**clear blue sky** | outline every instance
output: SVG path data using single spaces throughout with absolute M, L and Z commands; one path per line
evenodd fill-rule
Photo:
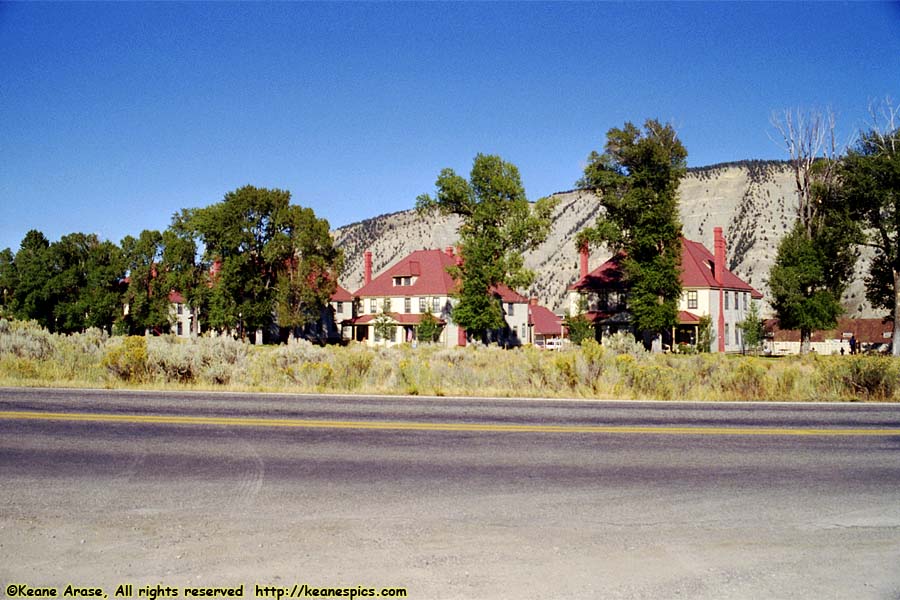
M 0 247 L 16 249 L 27 230 L 37 228 L 53 241 L 68 232 L 92 232 L 116 242 L 143 229 L 166 229 L 174 211 L 218 202 L 226 192 L 246 184 L 291 190 L 295 203 L 311 207 L 335 227 L 387 212 L 411 208 L 418 194 L 432 191 L 439 170 L 447 166 L 467 175 L 476 152 L 497 154 L 519 166 L 529 199 L 572 188 L 591 150 L 602 148 L 607 129 L 651 117 L 673 122 L 688 150 L 690 166 L 754 158 L 785 158 L 783 151 L 769 138 L 771 111 L 790 107 L 833 106 L 843 136 L 866 125 L 868 102 L 890 95 L 900 100 L 900 4 L 824 3 L 653 3 L 327 4 L 297 3 L 4 3 L 0 5 Z

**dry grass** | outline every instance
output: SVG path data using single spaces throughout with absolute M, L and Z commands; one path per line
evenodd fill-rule
M 149 389 L 205 389 L 210 390 L 468 396 L 735 401 L 900 401 L 900 359 L 873 356 L 760 358 L 706 354 L 684 356 L 648 354 L 627 338 L 616 338 L 603 347 L 593 342 L 562 352 L 548 352 L 529 347 L 512 350 L 473 346 L 450 349 L 429 345 L 371 349 L 359 345 L 321 348 L 301 341 L 285 346 L 255 347 L 225 338 L 178 339 L 171 337 L 113 337 L 95 330 L 69 336 L 51 334 L 32 323 L 0 321 L 0 385 L 25 386 L 130 387 Z

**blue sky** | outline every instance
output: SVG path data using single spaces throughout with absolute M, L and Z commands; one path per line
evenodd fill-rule
M 673 122 L 688 150 L 691 167 L 751 158 L 785 158 L 783 150 L 771 140 L 770 113 L 789 107 L 832 106 L 843 137 L 866 125 L 868 103 L 890 95 L 900 100 L 900 5 L 884 3 L 587 3 L 274 3 L 6 3 L 0 5 L 0 247 L 16 250 L 28 229 L 41 229 L 52 241 L 69 232 L 92 232 L 116 242 L 143 229 L 165 229 L 178 209 L 216 203 L 229 191 L 246 184 L 291 190 L 295 203 L 311 207 L 335 227 L 388 212 L 411 208 L 418 194 L 433 191 L 435 178 L 445 166 L 467 175 L 476 152 L 498 154 L 519 167 L 529 199 L 572 188 L 591 150 L 602 148 L 607 129 L 652 117 Z

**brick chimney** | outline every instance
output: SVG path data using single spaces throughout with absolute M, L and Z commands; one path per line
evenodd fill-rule
M 579 252 L 580 258 L 580 277 L 583 278 L 587 276 L 589 271 L 589 251 L 586 246 L 581 248 Z
M 726 242 L 721 227 L 714 227 L 714 274 L 716 282 L 719 286 L 719 306 L 717 324 L 717 344 L 719 352 L 725 353 L 725 326 L 724 303 L 724 291 L 723 287 L 725 264 Z
M 723 235 L 723 231 L 721 227 L 714 227 L 714 254 L 715 258 L 714 271 L 715 281 L 721 286 L 724 280 L 723 276 L 725 268 L 726 241 Z
M 364 254 L 364 284 L 367 285 L 371 282 L 372 278 L 372 255 L 371 251 L 366 250 Z

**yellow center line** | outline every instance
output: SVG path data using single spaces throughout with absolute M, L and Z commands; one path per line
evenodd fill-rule
M 317 420 L 274 418 L 112 414 L 21 411 L 0 411 L 0 419 L 139 424 L 208 425 L 256 427 L 282 427 L 293 428 L 432 431 L 463 432 L 573 433 L 616 434 L 782 436 L 900 436 L 900 428 L 867 429 L 835 428 L 722 427 L 575 425 L 497 424 L 426 422 Z

